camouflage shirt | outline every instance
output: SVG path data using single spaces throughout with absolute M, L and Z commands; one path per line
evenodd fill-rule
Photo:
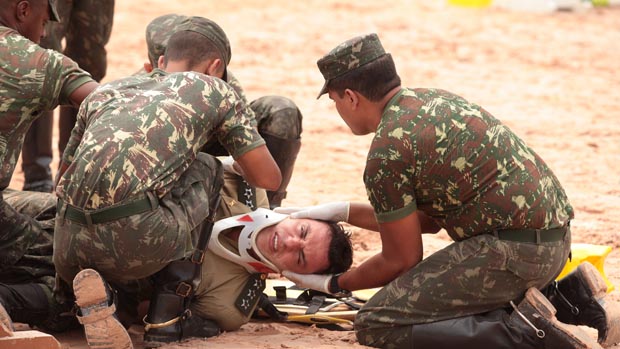
M 125 78 L 102 86 L 92 93 L 83 103 L 78 115 L 77 123 L 62 159 L 70 165 L 60 181 L 57 190 L 58 195 L 75 206 L 91 209 L 108 206 L 146 191 L 154 191 L 161 197 L 170 190 L 173 184 L 189 166 L 202 146 L 215 136 L 231 155 L 236 158 L 265 143 L 250 122 L 248 108 L 228 85 L 219 79 L 193 72 L 167 74 L 157 68 L 150 74 Z
M 23 145 L 24 138 L 32 122 L 39 117 L 43 111 L 52 110 L 60 104 L 70 104 L 69 96 L 82 84 L 93 81 L 88 73 L 80 69 L 75 62 L 59 53 L 42 48 L 12 29 L 0 25 L 0 167 L 0 189 L 5 189 L 9 184 Z
M 560 182 L 539 156 L 508 128 L 482 108 L 446 91 L 431 89 L 402 89 L 386 106 L 369 151 L 364 177 L 368 195 L 380 222 L 388 222 L 402 218 L 418 209 L 430 216 L 456 241 L 500 228 L 552 228 L 562 226 L 575 215 Z

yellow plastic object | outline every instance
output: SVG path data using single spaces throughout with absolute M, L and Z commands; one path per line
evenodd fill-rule
M 377 292 L 382 288 L 378 287 L 376 288 L 357 290 L 352 292 L 353 297 L 354 297 L 362 301 L 367 301 Z
M 574 243 L 571 245 L 572 255 L 572 259 L 567 263 L 557 279 L 561 279 L 575 269 L 582 262 L 587 261 L 596 267 L 603 277 L 608 287 L 607 293 L 612 291 L 615 287 L 608 279 L 604 271 L 604 267 L 605 259 L 612 250 L 611 246 L 598 245 L 578 243 Z
M 491 5 L 492 1 L 493 0 L 448 0 L 448 4 L 453 5 L 459 6 L 476 7 L 485 7 Z

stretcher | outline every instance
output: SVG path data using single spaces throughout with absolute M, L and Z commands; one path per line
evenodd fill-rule
M 264 292 L 270 303 L 280 312 L 281 320 L 301 323 L 322 325 L 329 324 L 335 324 L 347 327 L 351 326 L 359 308 L 363 305 L 363 301 L 358 300 L 354 297 L 342 298 L 337 299 L 322 293 L 298 288 L 294 283 L 288 280 L 282 280 L 268 279 L 266 282 L 266 287 Z M 259 315 L 274 317 L 273 313 L 271 314 L 263 308 Z
M 280 320 L 310 324 L 331 324 L 351 326 L 359 308 L 373 296 L 381 288 L 376 288 L 354 291 L 350 297 L 337 299 L 325 294 L 298 288 L 292 281 L 277 279 L 267 279 L 264 292 L 270 304 L 279 312 Z M 608 279 L 604 271 L 605 259 L 613 249 L 609 246 L 575 243 L 572 246 L 572 258 L 565 266 L 557 279 L 561 279 L 572 271 L 581 263 L 587 261 L 594 265 L 601 274 L 608 286 L 608 292 L 612 291 L 615 287 Z M 258 316 L 278 316 L 261 310 Z

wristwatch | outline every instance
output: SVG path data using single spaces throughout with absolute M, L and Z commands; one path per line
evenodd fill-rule
M 341 273 L 332 276 L 329 282 L 328 289 L 329 292 L 333 295 L 338 298 L 350 297 L 351 296 L 351 292 L 347 290 L 341 288 L 338 283 L 338 279 L 343 274 Z

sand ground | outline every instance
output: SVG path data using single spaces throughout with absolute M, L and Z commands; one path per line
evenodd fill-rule
M 562 182 L 576 211 L 573 227 L 573 241 L 609 245 L 614 248 L 604 265 L 611 281 L 620 286 L 619 225 L 620 179 L 620 8 L 613 7 L 567 12 L 542 13 L 510 11 L 496 8 L 475 9 L 447 6 L 443 1 L 394 0 L 388 3 L 376 1 L 300 1 L 266 0 L 192 1 L 137 0 L 116 2 L 113 34 L 108 46 L 109 56 L 108 81 L 135 73 L 146 59 L 144 29 L 151 19 L 166 13 L 176 13 L 206 16 L 218 22 L 228 34 L 233 52 L 230 68 L 243 84 L 250 99 L 270 94 L 283 95 L 293 99 L 304 113 L 303 143 L 285 205 L 306 205 L 338 200 L 366 201 L 362 175 L 366 153 L 371 136 L 353 137 L 328 98 L 315 100 L 323 80 L 316 67 L 316 60 L 336 45 L 350 37 L 371 32 L 378 33 L 387 51 L 392 53 L 404 85 L 410 87 L 436 87 L 450 90 L 482 105 L 516 132 L 544 158 Z M 245 325 L 240 331 L 226 333 L 215 339 L 170 345 L 164 348 L 328 348 L 359 347 L 352 332 L 335 332 L 302 325 L 257 322 Z M 354 230 L 355 264 L 380 251 L 380 240 L 376 233 Z M 424 238 L 426 255 L 449 243 L 445 234 Z M 65 348 L 86 348 L 78 332 L 59 336 Z M 22 175 L 17 172 L 10 187 L 21 188 Z M 140 328 L 131 328 L 140 349 Z M 619 301 L 618 291 L 614 291 L 611 298 Z

